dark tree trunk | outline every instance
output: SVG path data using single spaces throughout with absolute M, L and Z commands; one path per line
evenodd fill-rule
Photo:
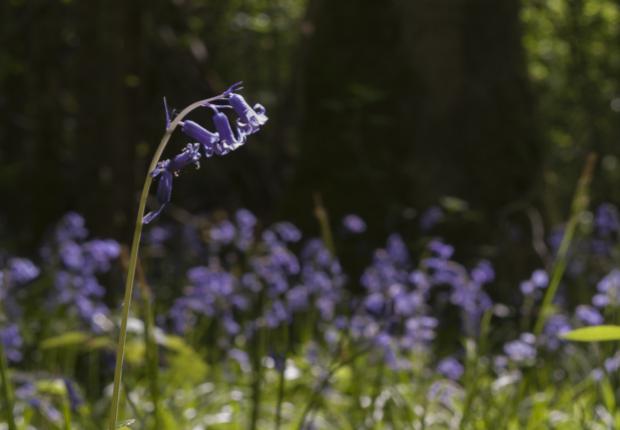
M 305 118 L 301 130 L 302 143 L 298 184 L 304 191 L 303 200 L 311 190 L 323 192 L 327 205 L 338 213 L 358 209 L 373 217 L 382 217 L 393 202 L 403 202 L 419 207 L 435 203 L 440 196 L 451 195 L 464 198 L 488 213 L 493 213 L 518 200 L 532 201 L 534 186 L 540 175 L 542 152 L 534 121 L 532 97 L 529 92 L 522 47 L 518 1 L 452 0 L 366 2 L 314 2 L 313 31 L 307 39 L 302 96 Z M 342 175 L 343 165 L 351 174 Z
M 459 227 L 451 240 L 476 243 L 501 237 L 501 218 L 515 207 L 524 208 L 536 201 L 542 164 L 542 146 L 534 119 L 533 100 L 529 92 L 521 38 L 518 0 L 446 0 L 378 1 L 368 0 L 335 2 L 316 0 L 310 4 L 312 30 L 305 41 L 306 54 L 300 97 L 304 118 L 301 128 L 302 143 L 297 180 L 289 211 L 300 217 L 310 213 L 311 191 L 321 192 L 328 208 L 336 218 L 350 211 L 360 212 L 376 226 L 388 219 L 387 230 L 393 229 L 407 207 L 423 208 L 436 203 L 443 196 L 455 196 L 467 200 L 479 213 L 481 223 L 467 228 Z M 375 229 L 377 239 L 385 233 Z
M 85 143 L 79 146 L 81 173 L 77 176 L 93 187 L 82 199 L 82 205 L 88 218 L 102 234 L 127 233 L 133 221 L 132 215 L 135 211 L 137 190 L 135 166 L 135 152 L 140 142 L 140 133 L 143 129 L 141 107 L 141 91 L 145 78 L 140 71 L 142 55 L 140 44 L 142 24 L 139 2 L 121 2 L 112 5 L 108 2 L 92 2 L 80 4 L 79 15 L 79 26 L 80 45 L 78 56 L 80 64 L 77 80 L 77 90 L 79 106 L 79 139 Z

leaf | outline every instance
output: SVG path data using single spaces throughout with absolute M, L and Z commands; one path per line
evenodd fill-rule
M 41 349 L 49 349 L 65 347 L 77 346 L 81 346 L 89 339 L 89 335 L 85 333 L 81 332 L 69 332 L 64 334 L 46 339 L 41 343 Z
M 593 326 L 581 328 L 564 333 L 560 337 L 566 340 L 581 342 L 615 341 L 620 339 L 620 326 L 612 325 L 600 325 L 598 326 Z
M 93 337 L 87 333 L 74 331 L 72 332 L 65 333 L 61 335 L 48 338 L 42 341 L 41 346 L 42 349 L 50 349 L 70 347 L 79 347 L 90 351 L 114 346 L 113 345 L 108 338 L 102 336 L 98 337 Z

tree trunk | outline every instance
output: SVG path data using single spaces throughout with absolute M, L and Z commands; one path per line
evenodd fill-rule
M 488 213 L 493 213 L 518 200 L 532 201 L 535 184 L 540 176 L 542 149 L 534 122 L 533 101 L 529 92 L 522 46 L 518 1 L 463 0 L 369 1 L 354 2 L 314 2 L 313 33 L 308 37 L 301 98 L 305 116 L 302 126 L 302 145 L 297 186 L 305 188 L 304 193 L 314 190 L 322 192 L 329 207 L 337 211 L 361 210 L 372 216 L 399 201 L 419 207 L 435 204 L 439 197 L 449 195 L 461 197 Z M 352 174 L 345 176 L 341 173 L 345 165 Z

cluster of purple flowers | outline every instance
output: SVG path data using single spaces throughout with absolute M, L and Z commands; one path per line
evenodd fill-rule
M 517 340 L 511 341 L 504 345 L 504 351 L 507 357 L 513 362 L 519 365 L 528 364 L 532 364 L 537 355 L 536 344 L 536 337 L 530 333 L 523 333 Z
M 362 301 L 362 306 L 351 319 L 350 328 L 353 338 L 370 340 L 384 352 L 384 357 L 391 366 L 398 367 L 405 363 L 398 356 L 414 351 L 424 350 L 435 337 L 435 330 L 438 324 L 436 319 L 430 315 L 430 308 L 428 304 L 431 281 L 427 275 L 421 271 L 413 268 L 407 247 L 400 235 L 394 233 L 388 237 L 385 248 L 375 251 L 372 263 L 362 274 L 361 282 L 366 291 Z
M 61 310 L 71 314 L 76 314 L 86 324 L 88 329 L 97 332 L 111 328 L 112 324 L 108 317 L 109 311 L 103 301 L 105 290 L 99 281 L 98 276 L 110 271 L 113 261 L 119 256 L 120 246 L 116 241 L 105 239 L 95 239 L 87 240 L 88 234 L 83 217 L 75 213 L 68 213 L 59 221 L 50 238 L 41 249 L 42 264 L 38 266 L 27 258 L 6 258 L 0 273 L 0 338 L 9 361 L 21 361 L 24 341 L 21 335 L 22 326 L 30 322 L 21 318 L 22 307 L 36 302 L 39 309 L 49 311 Z M 40 304 L 39 291 L 28 287 L 30 283 L 41 278 L 41 285 L 51 285 L 51 290 L 45 295 L 44 303 Z
M 313 342 L 304 344 L 313 365 L 324 343 L 327 347 L 323 352 L 333 355 L 340 341 L 345 339 L 348 346 L 370 347 L 371 359 L 383 361 L 394 370 L 411 366 L 412 357 L 430 357 L 439 326 L 438 314 L 447 310 L 458 310 L 460 331 L 467 337 L 477 337 L 485 311 L 498 308 L 485 290 L 495 277 L 493 266 L 484 259 L 471 266 L 456 261 L 454 247 L 436 237 L 425 242 L 419 256 L 414 255 L 401 235 L 391 234 L 382 248 L 376 250 L 359 280 L 347 278 L 339 261 L 322 240 L 317 239 L 303 240 L 301 231 L 289 222 L 278 222 L 262 230 L 254 214 L 242 208 L 229 218 L 217 215 L 192 224 L 193 234 L 182 234 L 196 251 L 191 264 L 179 264 L 186 276 L 186 286 L 160 323 L 168 320 L 176 333 L 215 336 L 215 345 L 247 371 L 251 368 L 246 348 L 259 329 L 268 332 L 268 342 L 279 342 L 283 327 L 299 343 L 312 336 Z M 21 258 L 5 258 L 0 276 L 1 321 L 0 340 L 9 359 L 14 362 L 21 359 L 24 341 L 20 335 L 18 293 L 22 286 L 40 278 L 52 280 L 52 293 L 46 301 L 49 309 L 76 316 L 92 332 L 106 331 L 111 326 L 101 275 L 109 272 L 120 252 L 120 245 L 113 240 L 91 239 L 83 218 L 73 212 L 63 217 L 42 251 L 43 263 L 39 268 L 32 261 Z M 620 305 L 620 269 L 612 266 L 598 283 L 591 303 L 569 308 L 558 303 L 538 339 L 528 331 L 529 321 L 518 332 L 511 327 L 511 341 L 497 345 L 502 350 L 493 359 L 499 374 L 533 364 L 543 348 L 550 354 L 565 347 L 559 335 L 577 326 L 602 324 L 608 309 Z M 534 311 L 549 283 L 549 273 L 538 268 L 518 286 L 525 300 Z M 460 353 L 446 356 L 442 349 L 442 358 L 434 367 L 451 387 L 458 385 L 465 372 Z M 595 237 L 614 242 L 618 230 L 616 210 L 607 206 L 595 212 Z M 164 253 L 164 243 L 178 236 L 166 228 L 156 226 L 148 231 L 146 237 L 149 246 Z M 366 230 L 366 223 L 358 215 L 346 215 L 341 224 L 348 235 L 360 235 Z M 281 345 L 268 345 L 264 354 L 271 354 L 275 368 L 286 367 Z M 238 133 L 250 134 L 263 125 L 246 118 L 237 123 Z M 203 145 L 190 144 L 183 153 L 188 160 L 201 150 L 208 157 Z M 620 359 L 614 357 L 604 367 L 617 370 Z M 358 281 L 363 289 L 356 295 L 351 284 Z M 214 151 L 211 155 L 223 155 L 223 150 Z
M 43 257 L 47 265 L 53 272 L 53 290 L 48 303 L 53 308 L 65 308 L 70 314 L 74 313 L 92 329 L 97 332 L 103 331 L 111 328 L 111 323 L 108 317 L 109 311 L 103 300 L 106 290 L 99 282 L 98 275 L 108 272 L 113 261 L 117 259 L 120 253 L 120 246 L 116 241 L 108 239 L 95 239 L 87 240 L 88 234 L 83 217 L 76 213 L 68 213 L 61 220 L 55 230 L 52 238 L 42 251 Z
M 548 285 L 549 279 L 548 275 L 546 271 L 542 269 L 538 269 L 534 271 L 529 279 L 521 282 L 520 289 L 523 295 L 527 296 L 532 295 L 541 290 L 545 289 Z
M 597 294 L 595 294 L 592 300 L 593 305 L 599 308 L 603 308 L 607 306 L 611 306 L 616 307 L 620 305 L 620 269 L 614 268 L 597 284 Z
M 173 177 L 178 175 L 181 170 L 191 165 L 198 167 L 201 157 L 209 158 L 215 155 L 223 156 L 238 148 L 244 144 L 248 136 L 257 132 L 268 120 L 265 109 L 261 104 L 255 104 L 252 108 L 243 97 L 235 92 L 242 89 L 239 83 L 232 86 L 216 99 L 224 104 L 207 103 L 203 106 L 213 111 L 212 121 L 216 131 L 212 132 L 193 121 L 185 120 L 180 123 L 182 132 L 196 142 L 186 145 L 181 153 L 170 159 L 159 162 L 152 174 L 153 178 L 158 178 L 157 198 L 160 205 L 158 209 L 147 214 L 143 220 L 145 225 L 157 218 L 171 199 Z M 231 108 L 237 116 L 234 130 L 227 115 L 221 111 Z M 166 107 L 167 127 L 170 121 Z
M 472 335 L 477 332 L 479 322 L 483 313 L 493 305 L 492 300 L 484 290 L 484 286 L 494 281 L 495 275 L 493 267 L 487 260 L 483 260 L 470 270 L 461 264 L 451 259 L 455 250 L 451 245 L 445 244 L 440 240 L 436 239 L 429 242 L 428 246 L 431 256 L 422 260 L 422 266 L 429 277 L 430 285 L 439 287 L 446 286 L 450 287 L 449 299 L 450 303 L 460 308 L 463 328 L 466 334 Z
M 312 239 L 301 245 L 302 233 L 290 222 L 279 222 L 259 233 L 256 216 L 242 208 L 231 218 L 222 218 L 210 223 L 200 238 L 206 241 L 201 257 L 205 265 L 191 267 L 187 272 L 188 284 L 181 297 L 176 299 L 169 313 L 169 318 L 176 332 L 184 333 L 206 321 L 212 333 L 215 325 L 223 335 L 218 339 L 219 346 L 238 350 L 234 345 L 241 345 L 259 328 L 273 330 L 282 326 L 295 327 L 298 321 L 324 324 L 324 341 L 333 348 L 344 335 L 356 342 L 372 346 L 394 368 L 404 366 L 410 353 L 426 352 L 435 338 L 439 321 L 432 315 L 437 295 L 445 298 L 449 304 L 460 308 L 466 335 L 475 333 L 483 312 L 493 304 L 483 287 L 494 280 L 494 271 L 489 261 L 481 261 L 470 270 L 453 260 L 454 248 L 437 239 L 429 241 L 425 255 L 415 266 L 403 238 L 395 233 L 388 237 L 385 247 L 375 251 L 371 265 L 363 272 L 360 282 L 364 289 L 363 295 L 352 295 L 346 284 L 351 281 L 346 277 L 339 262 L 320 239 Z M 365 222 L 357 215 L 347 215 L 342 222 L 348 234 L 361 234 L 366 228 Z
M 2 344 L 6 355 L 9 361 L 14 362 L 20 361 L 22 357 L 22 351 L 23 341 L 18 323 L 21 315 L 21 308 L 19 304 L 18 297 L 23 287 L 38 277 L 40 273 L 40 269 L 30 260 L 25 258 L 9 258 L 0 273 L 0 341 Z
M 321 321 L 328 321 L 334 318 L 344 285 L 344 275 L 338 262 L 319 239 L 311 240 L 300 248 L 299 256 L 295 251 L 299 246 L 302 234 L 294 225 L 288 222 L 280 222 L 263 231 L 259 237 L 256 228 L 256 219 L 251 212 L 243 209 L 236 212 L 233 220 L 221 220 L 209 228 L 206 258 L 208 265 L 192 267 L 187 273 L 189 283 L 182 296 L 175 301 L 170 312 L 170 317 L 176 332 L 184 332 L 196 324 L 200 316 L 219 323 L 225 335 L 220 341 L 229 345 L 236 335 L 251 336 L 257 328 L 273 329 L 291 323 L 295 314 L 315 312 Z

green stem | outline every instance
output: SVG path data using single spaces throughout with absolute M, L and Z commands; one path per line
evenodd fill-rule
M 251 393 L 252 399 L 250 420 L 248 426 L 248 430 L 255 430 L 259 428 L 258 423 L 260 416 L 260 412 L 262 397 L 262 384 L 263 368 L 262 361 L 264 349 L 264 343 L 265 329 L 259 324 L 252 340 L 252 380 Z M 265 304 L 264 290 L 262 290 L 258 298 L 257 308 L 258 310 L 257 317 L 262 315 Z
M 122 315 L 119 337 L 116 355 L 116 362 L 114 376 L 114 381 L 108 430 L 116 430 L 120 401 L 122 375 L 127 333 L 127 327 L 135 277 L 145 209 L 152 181 L 151 174 L 155 169 L 173 133 L 185 116 L 194 110 L 216 100 L 222 99 L 223 95 L 199 101 L 190 105 L 175 117 L 166 130 L 157 148 L 147 173 L 140 198 L 131 248 L 126 281 Z
M 534 335 L 540 335 L 549 316 L 551 306 L 566 268 L 568 260 L 568 252 L 581 215 L 587 209 L 589 198 L 589 185 L 591 181 L 597 156 L 591 152 L 588 157 L 578 183 L 572 203 L 571 212 L 557 255 L 553 268 L 550 282 L 542 303 L 536 323 L 534 327 Z
M 159 368 L 158 347 L 155 338 L 155 332 L 154 315 L 151 296 L 144 296 L 145 305 L 144 314 L 145 330 L 144 334 L 147 360 L 147 368 L 151 398 L 153 405 L 153 413 L 156 430 L 162 428 L 160 420 L 159 399 Z
M 327 212 L 323 204 L 322 197 L 319 193 L 315 193 L 314 198 L 315 205 L 314 212 L 315 216 L 319 223 L 321 234 L 322 239 L 324 243 L 327 248 L 332 254 L 332 256 L 336 256 L 335 242 L 334 241 L 329 222 L 329 217 Z
M 298 430 L 302 430 L 310 413 L 314 408 L 322 392 L 327 386 L 327 385 L 336 372 L 342 368 L 353 363 L 360 357 L 368 352 L 372 348 L 364 348 L 351 355 L 346 359 L 339 362 L 332 366 L 327 372 L 323 378 L 315 387 L 315 388 L 311 394 L 310 399 L 301 414 L 297 427 Z
M 70 401 L 68 398 L 68 394 L 66 391 L 62 399 L 62 409 L 64 424 L 63 430 L 71 430 L 72 428 L 72 418 L 70 405 Z
M 283 358 L 283 363 L 281 367 L 278 371 L 279 375 L 278 387 L 275 416 L 275 430 L 280 430 L 281 426 L 282 418 L 282 406 L 284 398 L 286 380 L 285 375 L 287 363 L 286 363 L 289 350 L 289 345 L 290 339 L 289 334 L 288 325 L 284 325 L 282 329 L 284 331 L 283 336 L 284 349 Z
M 2 392 L 6 413 L 6 418 L 9 430 L 17 430 L 17 426 L 15 421 L 14 412 L 13 396 L 8 373 L 8 366 L 3 344 L 0 340 L 0 381 L 2 384 Z

